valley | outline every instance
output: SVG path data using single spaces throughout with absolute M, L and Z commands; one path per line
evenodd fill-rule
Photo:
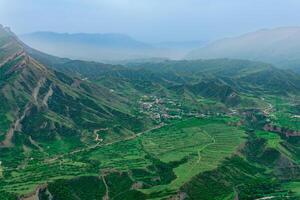
M 45 54 L 29 47 L 22 42 L 10 31 L 0 27 L 0 60 L 2 64 L 0 70 L 0 199 L 7 200 L 23 199 L 56 200 L 74 199 L 78 200 L 103 199 L 194 199 L 208 200 L 239 199 L 245 200 L 262 199 L 299 199 L 300 156 L 300 76 L 288 70 L 279 69 L 269 64 L 242 60 L 220 59 L 211 60 L 143 62 L 115 65 L 60 58 Z

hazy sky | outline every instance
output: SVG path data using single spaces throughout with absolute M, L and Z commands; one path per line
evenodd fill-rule
M 140 40 L 151 42 L 170 41 L 205 40 L 237 35 L 258 29 L 282 26 L 300 26 L 300 0 L 0 0 L 0 23 L 11 27 L 15 32 L 19 34 L 36 31 L 75 32 L 109 32 L 126 33 Z

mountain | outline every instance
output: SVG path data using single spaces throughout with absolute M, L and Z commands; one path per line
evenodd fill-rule
M 89 33 L 76 33 L 72 34 L 66 33 L 44 32 L 35 32 L 33 33 L 25 34 L 20 36 L 21 40 L 25 42 L 28 45 L 43 52 L 56 56 L 82 60 L 103 62 L 110 63 L 118 63 L 131 62 L 139 60 L 174 59 L 180 59 L 193 49 L 202 45 L 206 42 L 198 41 L 174 42 L 149 43 L 141 42 L 127 35 L 123 34 L 111 33 L 101 34 L 97 33 L 93 34 Z
M 135 40 L 129 36 L 126 35 L 113 33 L 109 34 L 95 34 L 79 33 L 71 34 L 65 33 L 43 32 L 34 32 L 34 33 L 22 35 L 21 37 L 24 41 L 41 42 L 53 42 L 71 44 L 76 44 L 96 46 L 103 47 L 114 48 L 118 49 L 119 48 L 126 48 L 131 49 L 138 48 L 142 49 L 143 48 L 149 48 L 149 45 Z
M 163 90 L 165 95 L 170 96 L 174 95 L 179 99 L 183 98 L 183 93 L 187 95 L 190 103 L 194 105 L 196 97 L 200 96 L 219 101 L 228 105 L 235 106 L 243 104 L 244 99 L 240 97 L 246 94 L 252 94 L 256 96 L 260 96 L 264 94 L 289 95 L 298 94 L 300 90 L 300 77 L 292 72 L 287 70 L 279 69 L 269 64 L 243 60 L 222 59 L 202 60 L 188 60 L 176 61 L 164 60 L 131 62 L 124 65 L 113 65 L 101 63 L 64 59 L 51 56 L 30 48 L 27 49 L 30 55 L 44 64 L 62 72 L 75 75 L 84 79 L 88 79 L 99 84 L 100 83 L 105 86 L 118 92 L 126 97 L 131 99 L 131 95 L 125 91 L 135 91 L 135 98 L 144 95 L 156 95 Z
M 149 52 L 153 50 L 153 47 L 147 44 L 137 41 L 130 37 L 126 35 L 118 34 L 94 34 L 80 33 L 72 34 L 64 33 L 42 32 L 34 32 L 36 33 L 26 34 L 19 37 L 27 44 L 37 49 L 56 56 L 65 57 L 76 59 L 91 60 L 95 60 L 97 61 L 104 60 L 127 59 L 144 57 L 144 52 Z
M 255 32 L 250 33 L 237 37 L 232 38 L 228 38 L 213 42 L 205 46 L 191 52 L 185 58 L 192 59 L 199 59 L 224 58 L 241 59 L 245 59 L 264 62 L 271 63 L 279 67 L 300 70 L 300 61 L 298 56 L 300 52 L 300 27 L 282 27 L 284 28 L 269 29 L 265 29 Z
M 1 200 L 33 199 L 48 200 L 132 199 L 199 199 L 208 200 L 231 199 L 299 199 L 299 189 L 300 110 L 300 76 L 288 70 L 279 69 L 270 64 L 243 60 L 222 59 L 202 60 L 183 60 L 179 61 L 161 60 L 114 65 L 90 61 L 74 60 L 53 56 L 31 48 L 18 39 L 8 28 L 0 27 L 0 195 Z
M 219 100 L 228 104 L 235 105 L 241 103 L 237 95 L 231 98 L 231 94 L 253 93 L 251 94 L 260 95 L 267 92 L 271 94 L 285 95 L 288 94 L 299 93 L 300 77 L 289 71 L 276 68 L 269 64 L 264 63 L 241 60 L 224 59 L 184 61 L 155 61 L 126 63 L 126 66 L 118 65 L 112 65 L 94 62 L 89 62 L 76 60 L 60 59 L 29 48 L 28 51 L 31 55 L 42 63 L 56 70 L 66 73 L 76 75 L 82 78 L 86 78 L 98 82 L 99 80 L 108 87 L 118 90 L 114 85 L 126 85 L 131 84 L 130 88 L 119 87 L 120 93 L 133 88 L 137 89 L 136 95 L 146 94 L 145 89 L 151 90 L 156 91 L 158 85 L 166 91 L 178 92 L 184 88 L 191 95 L 202 96 Z M 147 87 L 142 87 L 147 81 Z M 137 87 L 140 82 L 141 87 Z M 189 97 L 192 99 L 196 97 Z
M 0 28 L 1 54 L 0 77 L 0 94 L 1 100 L 0 111 L 1 127 L 0 125 L 1 144 L 1 148 L 17 146 L 22 145 L 28 149 L 33 148 L 46 148 L 42 145 L 48 145 L 62 140 L 67 143 L 72 141 L 73 148 L 81 145 L 89 140 L 93 140 L 93 130 L 103 128 L 113 124 L 129 132 L 140 129 L 143 123 L 133 116 L 131 112 L 130 103 L 125 99 L 113 93 L 106 88 L 99 85 L 95 85 L 77 78 L 73 78 L 65 74 L 48 68 L 41 64 L 27 53 L 25 45 L 11 32 L 6 28 Z M 134 124 L 128 122 L 132 120 L 136 122 Z
M 300 81 L 299 76 L 287 70 L 278 69 L 270 64 L 266 64 L 261 62 L 256 62 L 244 60 L 220 59 L 213 59 L 209 60 L 194 60 L 172 61 L 167 61 L 159 63 L 154 63 L 132 64 L 130 68 L 139 69 L 145 69 L 162 74 L 167 74 L 169 78 L 172 74 L 181 78 L 185 83 L 194 84 L 207 79 L 221 79 L 224 84 L 230 85 L 235 88 L 235 90 L 242 92 L 253 93 L 267 92 L 274 93 L 283 94 L 287 92 L 299 92 L 300 86 L 299 88 Z
M 106 72 L 121 69 L 125 68 L 123 66 L 119 65 L 106 64 L 92 61 L 73 60 L 66 58 L 62 58 L 50 55 L 34 49 L 26 45 L 25 46 L 26 52 L 37 60 L 42 64 L 47 66 L 55 70 L 60 71 L 66 74 L 83 78 L 91 78 L 96 77 Z

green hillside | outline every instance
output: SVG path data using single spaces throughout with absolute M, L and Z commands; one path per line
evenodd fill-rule
M 278 69 L 268 64 L 239 60 L 222 59 L 186 61 L 169 61 L 113 65 L 54 57 L 32 49 L 21 42 L 9 30 L 0 28 L 0 101 L 0 199 L 6 200 L 25 199 L 53 200 L 128 199 L 192 199 L 215 200 L 238 199 L 244 200 L 263 199 L 299 199 L 300 161 L 300 76 L 289 71 Z
M 1 96 L 0 113 L 0 145 L 1 161 L 5 167 L 14 167 L 22 165 L 30 160 L 33 153 L 37 151 L 46 156 L 54 155 L 67 152 L 91 144 L 95 144 L 96 132 L 98 130 L 115 127 L 119 130 L 118 132 L 112 131 L 112 138 L 121 138 L 125 135 L 133 135 L 147 127 L 147 120 L 141 120 L 135 115 L 135 111 L 131 106 L 131 102 L 118 95 L 113 93 L 106 88 L 85 82 L 77 78 L 72 78 L 60 72 L 54 71 L 47 68 L 39 63 L 27 54 L 22 43 L 16 39 L 12 33 L 2 28 L 0 40 L 3 41 L 1 48 L 5 57 L 0 68 L 0 92 Z M 12 159 L 11 155 L 17 154 L 19 158 Z M 8 51 L 12 53 L 11 56 L 6 55 Z

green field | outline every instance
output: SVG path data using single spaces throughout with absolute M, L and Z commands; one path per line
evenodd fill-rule
M 300 198 L 300 182 L 289 182 L 291 183 L 287 183 L 284 185 L 286 189 L 290 190 L 297 198 Z
M 177 191 L 183 184 L 187 182 L 194 176 L 202 172 L 215 169 L 226 157 L 230 157 L 244 141 L 244 132 L 235 127 L 228 126 L 226 123 L 227 119 L 218 118 L 202 119 L 194 119 L 180 121 L 176 121 L 161 128 L 144 134 L 131 140 L 118 142 L 113 144 L 95 148 L 95 149 L 64 156 L 58 159 L 45 158 L 43 154 L 36 155 L 36 157 L 28 158 L 24 160 L 23 168 L 13 169 L 4 168 L 5 178 L 5 183 L 0 184 L 0 189 L 6 191 L 20 194 L 24 194 L 33 190 L 37 185 L 59 179 L 66 179 L 78 176 L 88 175 L 92 175 L 96 176 L 104 170 L 111 172 L 117 171 L 131 174 L 133 180 L 145 182 L 148 186 L 140 191 L 146 194 L 168 191 L 172 193 Z M 30 152 L 31 156 L 36 152 Z M 145 173 L 141 177 L 139 173 Z M 154 181 L 155 178 L 160 181 Z
M 236 150 L 239 145 L 243 143 L 243 131 L 226 125 L 223 120 L 217 120 L 207 119 L 201 120 L 193 119 L 169 126 L 156 132 L 145 135 L 143 143 L 147 151 L 153 154 L 161 160 L 167 162 L 178 161 L 186 157 L 188 158 L 186 162 L 180 165 L 173 170 L 176 176 L 176 178 L 169 185 L 157 186 L 144 192 L 150 192 L 162 190 L 166 188 L 175 190 L 191 179 L 194 176 L 205 171 L 212 170 L 218 166 L 226 157 L 230 157 Z
M 48 152 L 31 151 L 23 155 L 19 164 L 14 167 L 6 167 L 6 161 L 2 165 L 3 175 L 0 190 L 21 195 L 30 193 L 39 185 L 50 183 L 49 188 L 53 194 L 60 195 L 77 193 L 67 185 L 76 184 L 72 186 L 81 188 L 79 179 L 89 182 L 94 180 L 99 190 L 95 189 L 91 196 L 102 196 L 107 195 L 114 199 L 129 199 L 137 197 L 141 199 L 160 199 L 173 197 L 183 188 L 193 186 L 198 178 L 206 180 L 207 186 L 213 191 L 213 184 L 216 184 L 216 190 L 219 186 L 218 194 L 224 199 L 230 199 L 235 196 L 233 187 L 243 188 L 241 195 L 248 195 L 247 190 L 248 186 L 240 183 L 250 184 L 259 183 L 256 188 L 248 192 L 257 192 L 257 197 L 272 195 L 285 197 L 289 195 L 288 191 L 295 195 L 299 195 L 298 187 L 300 183 L 294 182 L 284 184 L 281 189 L 278 183 L 261 182 L 261 179 L 267 179 L 270 168 L 260 168 L 260 164 L 251 166 L 240 154 L 240 149 L 247 145 L 247 136 L 244 129 L 228 125 L 228 122 L 233 122 L 238 120 L 237 118 L 221 117 L 210 117 L 206 118 L 192 118 L 181 120 L 176 120 L 159 128 L 144 133 L 139 136 L 100 145 L 92 148 L 86 147 L 82 150 L 51 157 L 52 149 Z M 264 131 L 257 131 L 255 133 L 255 139 L 265 141 L 264 149 L 258 158 L 259 163 L 270 149 L 274 149 L 291 159 L 298 157 L 285 146 L 285 142 L 278 134 Z M 218 185 L 212 177 L 219 174 L 230 176 L 228 185 Z M 274 184 L 265 195 L 260 189 L 265 187 L 265 184 Z M 257 143 L 257 150 L 262 151 Z M 211 194 L 207 190 L 208 199 Z M 121 183 L 117 188 L 116 183 Z M 60 190 L 55 189 L 62 186 Z M 202 183 L 200 187 L 204 189 Z M 224 193 L 219 193 L 223 189 Z

